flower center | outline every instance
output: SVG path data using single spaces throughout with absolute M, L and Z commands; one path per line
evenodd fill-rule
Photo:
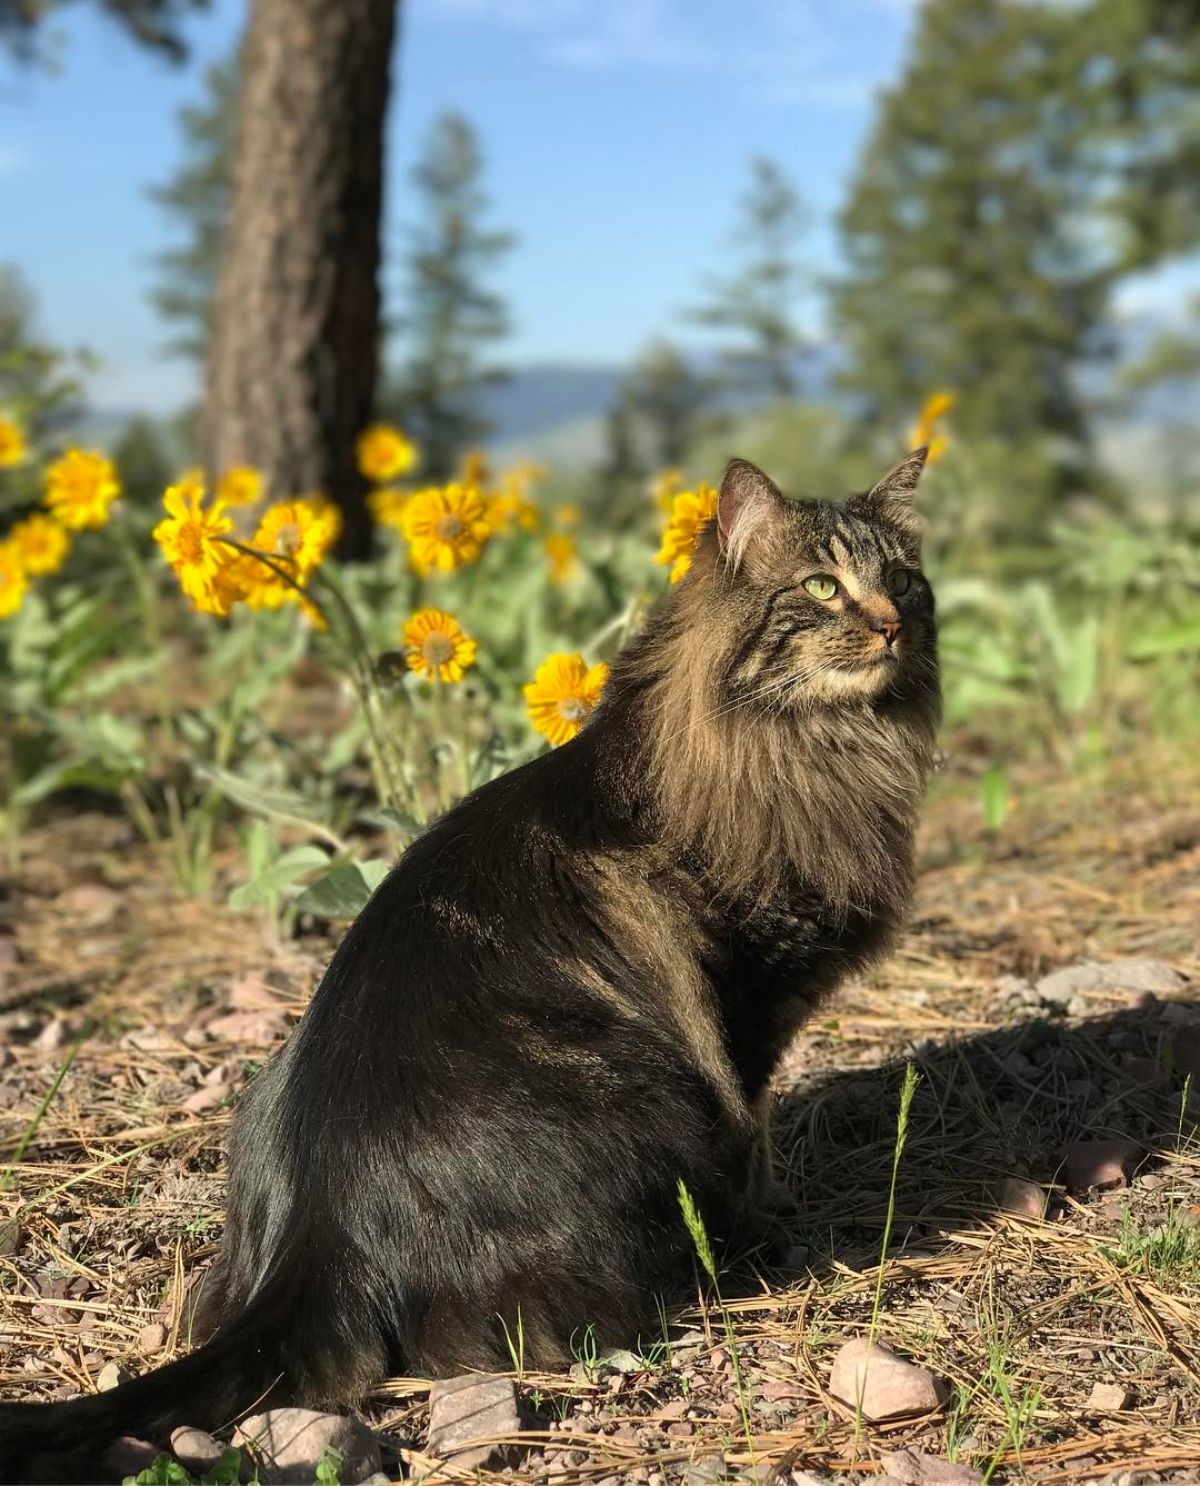
M 453 541 L 463 533 L 463 523 L 460 517 L 452 513 L 446 513 L 439 518 L 436 524 L 437 535 L 444 540 Z
M 447 663 L 453 658 L 454 650 L 453 643 L 449 637 L 443 633 L 432 633 L 426 637 L 422 643 L 421 651 L 426 662 L 432 666 L 440 666 Z
M 277 550 L 284 555 L 293 555 L 297 550 L 300 544 L 300 533 L 298 525 L 292 521 L 281 526 L 277 534 L 276 543 Z
M 580 697 L 567 697 L 559 701 L 558 708 L 559 714 L 564 720 L 572 723 L 585 721 L 588 715 L 588 706 Z
M 199 563 L 204 555 L 203 535 L 200 527 L 196 523 L 188 522 L 182 525 L 177 535 L 178 549 L 182 561 L 188 563 Z

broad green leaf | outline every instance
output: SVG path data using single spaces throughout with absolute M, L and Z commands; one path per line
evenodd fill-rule
M 273 904 L 279 900 L 287 889 L 307 874 L 326 865 L 329 859 L 327 853 L 315 846 L 305 845 L 286 852 L 266 870 L 230 894 L 229 904 L 236 909 Z
M 361 863 L 341 863 L 306 888 L 296 901 L 296 908 L 327 918 L 352 918 L 358 914 L 389 870 L 389 864 L 380 860 Z

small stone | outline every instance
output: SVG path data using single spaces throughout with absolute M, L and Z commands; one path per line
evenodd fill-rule
M 137 1474 L 149 1468 L 162 1452 L 154 1445 L 144 1440 L 130 1436 L 120 1436 L 104 1451 L 103 1462 L 107 1472 L 119 1479 Z
M 343 1486 L 357 1485 L 382 1468 L 380 1450 L 374 1435 L 356 1418 L 301 1408 L 280 1408 L 266 1411 L 243 1421 L 234 1431 L 234 1446 L 251 1450 L 259 1466 L 259 1479 L 267 1486 L 311 1486 L 317 1467 L 329 1451 L 339 1455 L 338 1478 Z
M 846 1343 L 837 1354 L 831 1372 L 830 1393 L 853 1409 L 861 1406 L 863 1417 L 872 1422 L 879 1422 L 941 1408 L 947 1396 L 944 1384 L 925 1369 L 904 1360 L 885 1347 L 859 1339 Z
M 457 1467 L 466 1470 L 488 1467 L 498 1469 L 505 1463 L 505 1446 L 477 1442 L 493 1436 L 516 1434 L 520 1428 L 516 1394 L 512 1381 L 504 1377 L 472 1374 L 433 1383 L 430 1392 L 430 1419 L 427 1447 L 430 1453 L 448 1460 Z
M 229 1091 L 219 1086 L 207 1086 L 200 1089 L 183 1100 L 181 1107 L 186 1112 L 197 1114 L 205 1113 L 217 1108 L 223 1103 Z
M 980 1486 L 983 1480 L 982 1472 L 965 1465 L 951 1463 L 943 1459 L 910 1449 L 883 1454 L 880 1463 L 885 1472 L 903 1486 Z
M 821 1476 L 809 1470 L 793 1470 L 790 1475 L 789 1486 L 830 1486 L 831 1478 L 827 1476 Z
M 1109 1190 L 1128 1186 L 1133 1173 L 1145 1155 L 1144 1148 L 1134 1141 L 1121 1138 L 1103 1140 L 1081 1141 L 1068 1145 L 1065 1155 L 1065 1181 L 1071 1191 Z
M 1091 1390 L 1086 1407 L 1093 1412 L 1109 1413 L 1120 1412 L 1128 1408 L 1132 1397 L 1128 1391 L 1118 1384 L 1096 1383 Z
M 681 1486 L 710 1486 L 714 1483 L 724 1481 L 727 1477 L 727 1468 L 723 1455 L 718 1454 L 708 1458 L 690 1463 L 684 1471 L 681 1478 Z
M 694 1424 L 681 1420 L 670 1423 L 666 1427 L 666 1434 L 673 1438 L 689 1438 L 695 1433 Z
M 195 1474 L 203 1473 L 219 1462 L 224 1452 L 224 1447 L 205 1431 L 190 1427 L 177 1427 L 170 1436 L 171 1450 L 177 1460 Z
M 1131 999 L 1146 993 L 1157 995 L 1178 993 L 1186 984 L 1183 976 L 1171 966 L 1158 960 L 1131 958 L 1101 963 L 1087 962 L 1061 969 L 1041 978 L 1036 987 L 1038 995 L 1044 1003 L 1065 1007 L 1075 995 L 1090 993 L 1125 994 Z
M 23 1241 L 23 1231 L 17 1217 L 14 1216 L 4 1220 L 0 1220 L 0 1257 L 10 1257 L 16 1254 L 19 1250 Z
M 997 1206 L 1003 1211 L 1020 1216 L 1040 1220 L 1045 1217 L 1047 1202 L 1047 1191 L 1038 1184 L 1021 1178 L 1009 1177 L 1002 1182 L 997 1198 Z
M 51 1053 L 59 1051 L 69 1038 L 69 1030 L 65 1021 L 60 1018 L 55 1018 L 46 1024 L 34 1040 L 34 1045 L 40 1052 Z
M 598 1370 L 620 1373 L 625 1375 L 645 1370 L 645 1365 L 642 1360 L 630 1351 L 623 1349 L 617 1349 L 607 1353 L 599 1359 Z
M 244 1046 L 266 1047 L 283 1038 L 288 1030 L 288 1023 L 282 1012 L 275 1010 L 247 1010 L 227 1013 L 208 1023 L 206 1030 L 210 1038 L 215 1038 Z
M 138 1338 L 139 1350 L 146 1354 L 150 1354 L 160 1351 L 165 1344 L 167 1335 L 166 1327 L 160 1323 L 150 1323 L 140 1330 Z
M 130 1374 L 116 1363 L 110 1361 L 101 1368 L 96 1378 L 96 1386 L 98 1391 L 109 1391 L 128 1381 Z
M 117 892 L 98 884 L 83 884 L 69 890 L 61 895 L 58 901 L 73 917 L 78 927 L 99 927 L 109 922 L 115 917 L 121 906 L 121 897 Z

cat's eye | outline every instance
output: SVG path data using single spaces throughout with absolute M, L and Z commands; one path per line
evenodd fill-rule
M 890 593 L 894 596 L 901 596 L 908 592 L 912 583 L 913 575 L 911 571 L 906 569 L 895 569 L 888 575 L 887 584 Z
M 811 595 L 821 601 L 829 601 L 837 594 L 839 585 L 835 579 L 825 574 L 816 574 L 803 580 L 802 586 Z

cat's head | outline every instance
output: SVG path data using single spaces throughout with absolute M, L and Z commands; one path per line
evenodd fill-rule
M 716 519 L 702 539 L 687 581 L 730 640 L 720 685 L 729 702 L 760 701 L 771 709 L 877 698 L 901 681 L 934 677 L 934 595 L 921 569 L 920 526 L 912 501 L 927 453 L 922 448 L 909 455 L 869 490 L 840 503 L 787 499 L 763 472 L 745 460 L 732 460 L 724 474 Z

